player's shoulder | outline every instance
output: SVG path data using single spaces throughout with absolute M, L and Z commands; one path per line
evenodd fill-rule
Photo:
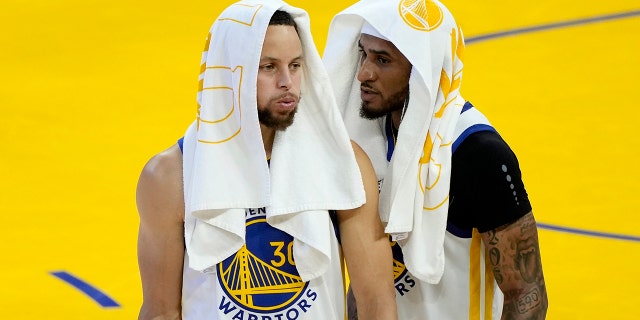
M 351 140 L 351 143 L 355 158 L 361 172 L 363 178 L 371 178 L 376 180 L 375 176 L 375 172 L 373 166 L 369 157 L 364 149 L 358 145 L 355 141 Z
M 173 186 L 178 184 L 182 185 L 182 153 L 177 143 L 169 148 L 155 155 L 149 159 L 142 170 L 138 183 L 138 187 L 155 190 L 155 192 L 162 192 L 162 188 Z
M 462 154 L 467 153 L 475 155 L 481 155 L 494 156 L 512 152 L 510 147 L 504 139 L 495 131 L 480 131 L 472 134 L 465 138 L 456 151 L 456 153 L 460 153 Z
M 142 171 L 141 175 L 146 178 L 159 182 L 163 180 L 170 179 L 174 177 L 182 175 L 182 153 L 177 143 L 169 148 L 151 157 L 145 165 Z
M 482 131 L 471 134 L 462 142 L 454 153 L 452 160 L 454 164 L 463 165 L 473 170 L 480 170 L 490 168 L 495 168 L 496 164 L 505 165 L 518 165 L 518 160 L 515 154 L 507 143 L 497 132 L 491 131 Z
M 138 182 L 136 194 L 137 204 L 140 217 L 146 221 L 150 221 L 156 219 L 163 219 L 163 221 L 182 221 L 184 213 L 183 186 L 182 171 L 182 154 L 177 144 L 155 155 L 147 162 L 142 171 Z

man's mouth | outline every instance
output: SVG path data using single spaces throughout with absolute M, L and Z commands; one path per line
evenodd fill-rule
M 377 95 L 379 95 L 379 92 L 370 86 L 365 83 L 362 83 L 360 87 L 361 91 L 361 99 L 364 101 L 368 101 L 372 99 Z
M 297 104 L 297 100 L 295 96 L 290 94 L 276 100 L 276 105 L 283 109 L 294 109 Z
M 378 94 L 379 92 L 372 87 L 372 86 L 365 82 L 366 83 L 361 83 L 360 89 L 361 87 L 361 92 L 369 94 Z

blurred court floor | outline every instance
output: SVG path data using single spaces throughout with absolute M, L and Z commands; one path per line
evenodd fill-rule
M 200 55 L 210 23 L 231 1 L 3 0 L 0 12 L 1 65 L 0 118 L 0 242 L 2 246 L 0 301 L 1 319 L 135 319 L 142 299 L 136 258 L 137 216 L 134 193 L 139 171 L 150 156 L 176 142 L 196 115 L 195 98 Z M 640 139 L 635 130 L 640 120 L 638 78 L 640 71 L 640 3 L 636 0 L 597 1 L 543 0 L 530 2 L 445 0 L 465 32 L 467 41 L 463 95 L 486 114 L 518 155 L 536 218 L 540 223 L 540 238 L 550 302 L 549 319 L 640 319 L 639 295 L 640 227 L 639 167 Z M 354 1 L 328 2 L 297 0 L 290 3 L 305 8 L 310 12 L 316 44 L 322 52 L 331 17 Z

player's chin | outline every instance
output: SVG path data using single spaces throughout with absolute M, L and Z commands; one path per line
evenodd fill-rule
M 388 110 L 382 110 L 385 108 L 382 108 L 376 104 L 369 102 L 364 102 L 363 100 L 360 110 L 360 116 L 366 119 L 370 119 L 371 120 L 379 118 L 386 115 L 388 112 Z
M 281 114 L 274 115 L 273 127 L 278 130 L 282 130 L 282 131 L 286 129 L 294 123 L 295 115 L 297 111 L 297 107 L 293 109 L 288 111 Z

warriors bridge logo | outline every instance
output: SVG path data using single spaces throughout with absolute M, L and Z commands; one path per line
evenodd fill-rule
M 407 272 L 406 265 L 404 264 L 403 255 L 400 246 L 397 242 L 393 241 L 391 243 L 393 258 L 393 265 L 394 285 L 396 289 L 396 293 L 401 296 L 403 296 L 407 293 L 411 291 L 416 284 L 416 280 Z
M 218 279 L 221 287 L 225 294 L 219 302 L 219 310 L 231 319 L 286 319 L 293 320 L 302 317 L 312 306 L 318 294 L 308 289 L 308 282 L 303 282 L 296 269 L 292 251 L 293 245 L 293 237 L 269 225 L 266 221 L 264 208 L 246 210 L 247 221 L 246 226 L 246 244 L 235 254 L 218 264 Z
M 427 32 L 436 29 L 443 22 L 443 12 L 439 5 L 436 2 L 428 0 L 401 0 L 399 4 L 399 13 L 405 23 L 414 29 Z

